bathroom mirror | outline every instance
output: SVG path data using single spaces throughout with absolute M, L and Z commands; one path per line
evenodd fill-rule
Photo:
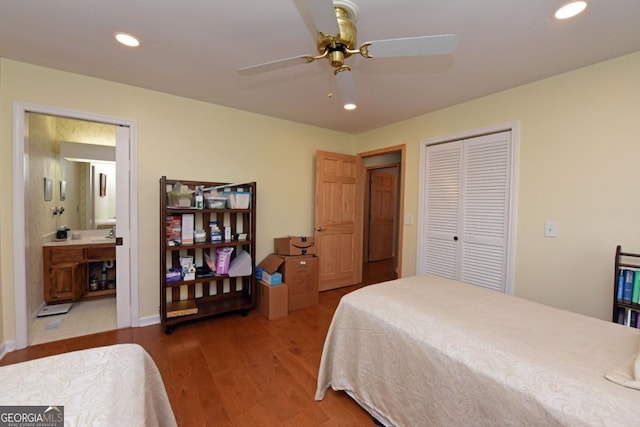
M 116 177 L 115 147 L 67 142 L 60 142 L 60 158 L 61 164 L 59 181 L 66 181 L 66 192 L 64 224 L 73 229 L 109 229 L 115 226 L 116 196 L 115 175 Z

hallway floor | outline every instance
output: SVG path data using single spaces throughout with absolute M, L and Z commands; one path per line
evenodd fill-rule
M 100 299 L 74 302 L 70 310 L 66 314 L 54 315 L 32 319 L 29 336 L 31 345 L 39 344 L 116 329 L 116 298 L 102 298 Z
M 396 268 L 395 266 L 396 258 L 390 258 L 383 260 L 363 263 L 363 271 L 362 284 L 365 285 L 377 283 L 395 279 L 397 278 Z

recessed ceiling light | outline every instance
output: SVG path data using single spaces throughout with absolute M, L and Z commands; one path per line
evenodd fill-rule
M 587 1 L 574 1 L 564 5 L 557 9 L 554 15 L 555 18 L 561 20 L 570 18 L 575 16 L 579 14 L 585 10 L 587 6 Z
M 131 47 L 138 47 L 140 44 L 139 40 L 133 36 L 129 34 L 125 33 L 116 33 L 115 36 L 116 40 L 122 44 Z
M 342 107 L 346 110 L 355 110 L 357 108 L 356 104 L 352 103 L 347 103 Z

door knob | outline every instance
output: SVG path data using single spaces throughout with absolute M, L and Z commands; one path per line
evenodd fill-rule
M 319 226 L 321 227 L 317 227 L 316 230 L 317 231 L 321 232 L 322 231 L 324 230 L 323 227 Z
M 455 241 L 459 240 L 458 239 L 458 236 L 454 236 L 453 239 Z

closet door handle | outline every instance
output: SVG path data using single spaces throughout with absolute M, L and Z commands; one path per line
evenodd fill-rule
M 458 236 L 454 236 L 453 239 L 455 241 L 459 240 L 458 239 Z

